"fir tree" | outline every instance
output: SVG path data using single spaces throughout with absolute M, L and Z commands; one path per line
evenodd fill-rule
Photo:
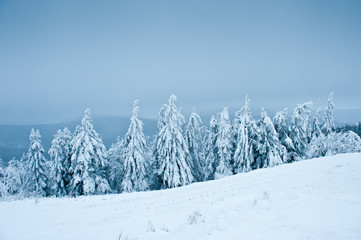
M 69 169 L 71 166 L 71 161 L 72 147 L 71 143 L 73 136 L 69 129 L 66 127 L 65 127 L 62 132 L 62 138 L 63 150 L 66 155 L 66 158 L 64 163 L 64 167 L 69 170 Z M 70 182 L 71 176 L 69 172 L 68 171 L 67 182 Z
M 167 104 L 163 104 L 160 110 L 159 114 L 160 118 L 159 117 L 157 125 L 158 129 L 162 129 L 167 123 L 167 114 L 168 106 Z
M 155 156 L 157 156 L 158 152 L 158 147 L 157 145 L 160 140 L 161 135 L 160 134 L 156 134 L 153 138 L 153 140 L 151 143 L 151 147 L 152 155 L 151 153 L 152 159 L 153 161 L 150 163 L 151 167 L 152 170 L 153 168 L 152 174 L 155 178 L 153 182 L 154 185 L 153 188 L 156 189 L 160 187 L 158 185 L 162 183 L 157 183 L 156 177 L 157 179 L 158 177 L 158 170 L 157 161 L 155 160 Z M 168 105 L 167 104 L 163 104 L 159 112 L 159 118 L 157 122 L 157 125 L 158 131 L 161 129 L 165 126 L 167 121 L 166 117 Z
M 331 93 L 328 98 L 327 105 L 325 109 L 324 120 L 322 127 L 320 127 L 319 119 L 320 117 L 320 110 L 319 108 L 314 118 L 312 129 L 313 131 L 311 140 L 307 149 L 307 156 L 310 158 L 314 158 L 328 155 L 332 155 L 343 152 L 345 150 L 340 150 L 344 145 L 338 140 L 343 138 L 343 134 L 338 134 L 334 132 L 334 124 L 333 113 L 335 106 L 333 102 L 333 93 Z
M 335 149 L 328 149 L 328 153 L 325 154 L 327 155 L 331 155 L 342 153 L 344 153 L 361 152 L 361 139 L 359 135 L 352 131 L 344 131 L 346 132 L 337 133 L 333 132 L 334 135 L 337 135 L 336 140 L 336 142 L 332 145 Z
M 13 158 L 8 164 L 8 165 L 3 171 L 3 182 L 6 187 L 7 194 L 14 195 L 23 195 L 25 192 L 25 185 L 26 169 L 25 171 L 23 162 Z
M 231 140 L 232 128 L 231 126 L 227 108 L 224 108 L 222 112 L 219 115 L 217 137 L 216 143 L 217 149 L 217 161 L 215 165 L 215 179 L 220 178 L 226 176 L 232 175 L 232 157 Z
M 307 146 L 309 142 L 309 137 L 311 134 L 309 128 L 310 130 L 310 120 L 312 112 L 312 102 L 307 102 L 305 103 L 297 106 L 294 111 L 292 119 L 292 121 L 290 129 L 290 138 L 292 139 L 296 152 L 295 160 L 297 160 L 306 156 L 306 152 Z
M 323 134 L 316 138 L 312 139 L 307 152 L 309 158 L 312 158 L 325 156 L 329 156 L 342 153 L 361 152 L 361 138 L 357 134 L 352 131 L 339 132 L 341 133 L 332 132 L 327 135 L 323 135 Z
M 333 93 L 330 93 L 329 97 L 328 98 L 327 105 L 325 111 L 324 118 L 324 122 L 322 128 L 323 133 L 326 135 L 334 131 L 335 125 L 334 121 L 333 114 L 335 107 L 335 105 L 333 101 Z
M 122 186 L 123 190 L 127 192 L 138 191 L 143 191 L 149 189 L 149 165 L 146 160 L 147 156 L 147 148 L 146 139 L 143 133 L 143 125 L 142 121 L 138 119 L 138 115 L 139 107 L 137 106 L 137 102 L 135 100 L 133 110 L 133 115 L 130 120 L 131 122 L 128 130 L 125 136 L 124 141 L 124 148 L 123 152 L 124 156 L 124 178 L 122 182 Z
M 183 131 L 182 128 L 185 122 L 183 116 L 175 106 L 176 97 L 172 94 L 166 107 L 162 107 L 161 116 L 162 122 L 157 127 L 161 127 L 156 138 L 154 156 L 156 163 L 157 174 L 163 188 L 172 188 L 189 184 L 195 180 L 192 174 L 192 168 L 190 158 L 190 154 L 188 150 L 188 146 L 183 135 Z
M 64 196 L 68 194 L 67 186 L 69 183 L 70 179 L 69 175 L 71 147 L 70 148 L 71 135 L 70 131 L 65 127 L 64 131 L 58 130 L 52 141 L 51 147 L 49 150 L 49 154 L 52 161 L 51 166 L 50 178 L 53 182 L 52 189 L 55 195 L 59 197 Z
M 289 128 L 287 123 L 287 119 L 288 109 L 286 108 L 282 111 L 280 111 L 276 113 L 273 119 L 274 126 L 277 133 L 278 133 L 279 139 L 282 145 L 286 147 L 287 153 L 287 157 L 286 161 L 288 162 L 292 162 L 297 159 L 296 158 L 295 147 L 292 140 L 289 136 Z
M 110 186 L 107 177 L 108 166 L 106 149 L 99 134 L 94 130 L 92 122 L 91 113 L 89 109 L 87 109 L 81 123 L 83 124 L 77 127 L 71 143 L 72 148 L 71 165 L 71 171 L 73 174 L 70 186 L 72 195 L 78 196 L 81 195 L 86 195 L 104 193 L 110 192 Z
M 202 181 L 204 178 L 204 163 L 202 151 L 202 122 L 200 116 L 195 112 L 194 108 L 193 111 L 189 119 L 189 122 L 186 129 L 186 141 L 188 145 L 190 154 L 191 156 L 193 168 L 193 174 L 195 177 L 197 181 Z
M 49 194 L 48 177 L 48 164 L 44 156 L 44 150 L 41 144 L 41 136 L 39 130 L 34 131 L 34 129 L 32 129 L 29 137 L 30 141 L 30 147 L 28 151 L 28 169 L 29 185 L 28 187 L 30 192 L 32 192 L 37 195 L 45 196 Z
M 217 155 L 218 149 L 216 144 L 218 135 L 218 125 L 217 118 L 213 115 L 210 120 L 210 129 L 206 131 L 205 141 L 205 145 L 203 153 L 205 160 L 205 169 L 204 167 L 205 180 L 210 180 L 214 179 L 214 175 L 216 166 L 215 166 L 217 158 Z
M 286 158 L 286 147 L 282 146 L 279 140 L 278 135 L 275 129 L 271 118 L 267 115 L 266 111 L 262 107 L 261 114 L 261 118 L 258 122 L 258 127 L 257 129 L 259 138 L 255 149 L 256 149 L 257 153 L 255 157 L 256 162 L 255 168 L 262 168 L 271 167 L 282 164 Z
M 7 187 L 5 181 L 5 171 L 3 166 L 3 162 L 1 158 L 0 159 L 0 197 L 4 197 L 6 196 L 8 192 Z
M 320 115 L 321 109 L 318 109 L 314 117 L 313 123 L 312 126 L 312 139 L 317 138 L 322 135 L 324 134 L 322 133 L 319 119 L 320 119 Z
M 251 139 L 251 133 L 253 132 L 251 128 L 252 127 L 251 120 L 251 112 L 249 106 L 250 99 L 246 95 L 244 106 L 240 110 L 236 112 L 233 127 L 234 134 L 235 150 L 233 158 L 234 160 L 234 169 L 235 173 L 246 172 L 251 171 L 251 165 L 254 160 L 253 155 Z
M 123 180 L 124 174 L 124 170 L 123 149 L 124 141 L 118 137 L 115 143 L 112 144 L 110 149 L 108 151 L 108 156 L 110 168 L 110 175 L 109 177 L 111 189 L 115 192 L 121 193 L 122 189 L 122 185 L 121 184 Z
M 326 152 L 327 152 L 326 147 L 326 141 L 327 141 L 325 136 L 321 130 L 319 119 L 320 117 L 320 109 L 318 109 L 314 117 L 312 125 L 312 138 L 307 148 L 306 154 L 308 158 L 314 158 L 322 156 L 325 156 Z

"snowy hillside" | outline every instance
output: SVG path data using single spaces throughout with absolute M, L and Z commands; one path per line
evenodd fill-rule
M 283 165 L 273 168 L 256 170 L 248 173 L 227 177 L 219 180 L 193 184 L 185 187 L 159 191 L 112 195 L 71 198 L 30 199 L 10 202 L 0 202 L 0 240 L 49 240 L 64 239 L 91 240 L 95 239 L 110 240 L 123 239 L 138 239 L 142 240 L 161 239 L 318 239 L 361 239 L 361 154 L 357 154 L 346 154 L 315 159 Z

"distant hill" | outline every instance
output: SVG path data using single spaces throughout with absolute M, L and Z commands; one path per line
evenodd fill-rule
M 24 152 L 26 152 L 29 146 L 29 135 L 31 128 L 39 129 L 42 136 L 42 144 L 46 152 L 47 152 L 50 147 L 54 135 L 58 129 L 63 129 L 66 127 L 72 132 L 74 131 L 76 126 L 80 124 L 80 120 L 81 119 L 67 122 L 52 124 L 24 125 L 0 125 L 0 157 L 5 162 L 9 161 L 12 157 L 20 158 Z M 94 127 L 101 136 L 106 147 L 109 148 L 114 141 L 115 143 L 117 136 L 123 137 L 127 130 L 130 122 L 129 118 L 123 117 L 94 117 L 93 120 Z M 157 120 L 153 119 L 142 119 L 144 126 L 144 134 L 151 137 L 156 133 L 157 125 Z

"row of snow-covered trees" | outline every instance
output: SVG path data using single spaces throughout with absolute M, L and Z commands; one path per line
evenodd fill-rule
M 193 110 L 187 124 L 176 104 L 176 97 L 172 94 L 168 103 L 161 107 L 157 133 L 151 142 L 147 142 L 147 138 L 143 135 L 143 123 L 138 117 L 138 105 L 135 101 L 129 128 L 124 137 L 118 139 L 107 152 L 100 136 L 93 127 L 90 110 L 86 110 L 84 118 L 73 134 L 66 128 L 56 133 L 49 151 L 50 161 L 45 160 L 39 131 L 31 131 L 29 152 L 20 160 L 12 159 L 7 166 L 0 168 L 0 195 L 5 196 L 12 195 L 29 196 L 33 195 L 42 196 L 74 196 L 126 191 L 127 192 L 176 187 L 196 182 L 215 179 L 234 174 L 296 161 L 303 159 L 348 152 L 361 152 L 361 138 L 352 131 L 335 132 L 333 113 L 335 107 L 331 93 L 325 109 L 322 124 L 320 118 L 320 110 L 312 117 L 312 103 L 308 102 L 297 106 L 290 121 L 287 115 L 287 109 L 276 113 L 272 120 L 262 108 L 259 120 L 252 117 L 249 105 L 250 101 L 246 96 L 244 106 L 236 113 L 232 122 L 226 108 L 211 118 L 209 128 L 204 126 L 199 115 Z

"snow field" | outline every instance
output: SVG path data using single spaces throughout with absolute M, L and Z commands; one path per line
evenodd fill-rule
M 184 187 L 158 191 L 92 196 L 83 196 L 76 198 L 50 198 L 30 199 L 8 202 L 0 202 L 0 240 L 31 240 L 84 239 L 115 240 L 122 234 L 121 239 L 134 239 L 145 240 L 162 239 L 166 240 L 179 239 L 342 239 L 361 239 L 361 153 L 354 153 L 314 159 L 240 174 L 213 181 L 192 184 Z

